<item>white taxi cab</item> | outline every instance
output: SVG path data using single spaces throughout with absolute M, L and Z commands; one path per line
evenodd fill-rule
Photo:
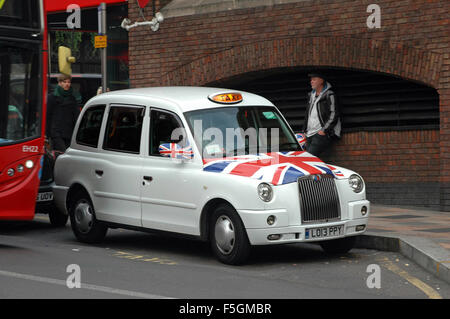
M 72 230 L 79 241 L 90 243 L 102 241 L 109 227 L 182 234 L 210 242 L 212 250 L 219 260 L 228 264 L 241 264 L 248 258 L 251 246 L 308 242 L 318 242 L 326 252 L 341 253 L 349 251 L 355 243 L 355 236 L 365 232 L 368 221 L 370 204 L 366 199 L 364 180 L 353 171 L 324 163 L 318 158 L 306 152 L 280 112 L 271 102 L 261 96 L 241 91 L 201 87 L 162 87 L 123 90 L 102 94 L 88 101 L 78 119 L 69 149 L 56 160 L 54 195 L 56 205 L 70 217 Z

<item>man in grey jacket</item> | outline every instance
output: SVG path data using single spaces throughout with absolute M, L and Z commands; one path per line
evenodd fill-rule
M 331 89 L 331 84 L 327 82 L 324 75 L 319 73 L 309 74 L 312 90 L 309 95 L 309 102 L 306 110 L 305 119 L 303 127 L 307 139 L 306 144 L 306 150 L 310 153 L 316 156 L 320 156 L 330 145 L 330 144 L 336 137 L 339 138 L 341 133 L 341 123 L 338 108 L 336 102 L 336 98 L 335 94 Z

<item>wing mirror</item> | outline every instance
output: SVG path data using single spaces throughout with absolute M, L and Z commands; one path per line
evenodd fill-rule
M 193 151 L 192 146 L 188 144 L 184 147 L 179 144 L 175 143 L 164 143 L 159 146 L 159 152 L 161 156 L 165 157 L 169 157 L 173 159 L 175 159 L 190 160 L 194 158 L 194 154 Z
M 295 133 L 296 138 L 299 144 L 302 149 L 302 150 L 306 150 L 306 135 L 303 133 Z

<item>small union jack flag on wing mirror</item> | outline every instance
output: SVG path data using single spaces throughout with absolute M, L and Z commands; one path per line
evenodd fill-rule
M 295 133 L 296 138 L 302 149 L 303 150 L 307 149 L 306 148 L 306 135 L 302 133 Z
M 178 159 L 185 159 L 189 160 L 193 158 L 194 156 L 193 150 L 191 145 L 187 144 L 187 145 L 183 147 L 180 145 L 176 143 L 168 143 L 164 144 L 159 145 L 159 152 L 162 156 L 167 157 Z

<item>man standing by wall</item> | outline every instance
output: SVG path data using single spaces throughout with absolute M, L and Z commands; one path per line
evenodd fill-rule
M 337 106 L 335 93 L 331 89 L 331 85 L 322 74 L 318 73 L 310 73 L 312 91 L 310 92 L 308 105 L 306 110 L 305 119 L 303 126 L 303 131 L 305 132 L 307 140 L 306 145 L 306 150 L 310 153 L 316 156 L 320 156 L 330 145 L 334 138 L 340 138 L 341 128 L 341 123 Z
M 74 127 L 80 112 L 81 100 L 81 96 L 71 88 L 71 76 L 62 74 L 58 76 L 58 84 L 53 93 L 48 95 L 47 128 L 47 136 L 50 137 L 53 150 L 63 152 L 67 149 L 70 143 Z

